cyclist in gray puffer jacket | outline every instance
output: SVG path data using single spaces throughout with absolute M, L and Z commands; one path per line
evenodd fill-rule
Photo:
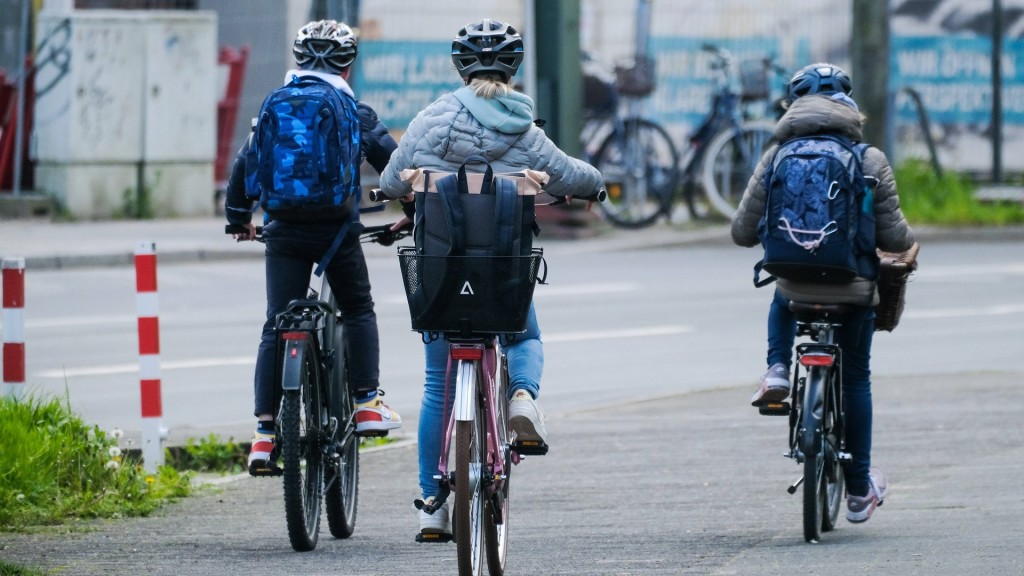
M 523 59 L 523 40 L 513 27 L 493 20 L 484 20 L 463 26 L 452 43 L 452 61 L 466 85 L 437 99 L 413 119 L 380 178 L 380 188 L 385 196 L 411 202 L 412 183 L 401 180 L 402 171 L 416 168 L 455 173 L 470 156 L 482 156 L 497 174 L 533 169 L 549 176 L 543 190 L 552 196 L 571 196 L 583 199 L 595 198 L 603 189 L 603 180 L 597 168 L 563 153 L 533 121 L 533 100 L 512 88 L 512 79 Z M 425 383 L 419 422 L 419 481 L 424 503 L 438 508 L 433 513 L 420 509 L 420 536 L 431 539 L 452 534 L 448 502 L 433 504 L 440 488 L 434 477 L 437 472 L 446 408 L 444 404 L 448 346 L 446 340 L 438 339 L 425 345 Z M 543 352 L 536 312 L 531 304 L 525 332 L 506 347 L 509 372 L 509 425 L 519 439 L 547 445 L 543 417 L 537 402 L 543 366 Z M 403 227 L 405 219 L 394 227 Z
M 789 300 L 822 303 L 844 303 L 854 305 L 855 311 L 838 331 L 837 341 L 843 352 L 842 374 L 847 446 L 853 460 L 844 470 L 848 494 L 847 519 L 853 523 L 865 522 L 883 500 L 888 485 L 883 471 L 870 466 L 872 407 L 870 383 L 870 355 L 878 295 L 875 281 L 859 277 L 846 284 L 812 284 L 779 279 L 768 317 L 768 368 L 751 400 L 753 406 L 786 401 L 790 393 L 790 368 L 795 337 L 795 317 L 788 307 Z M 787 111 L 776 126 L 775 135 L 779 142 L 816 134 L 841 135 L 855 142 L 863 141 L 862 126 L 865 119 L 850 96 L 852 84 L 848 75 L 835 65 L 821 63 L 805 66 L 790 80 Z M 906 252 L 914 243 L 914 235 L 901 210 L 893 172 L 884 152 L 869 146 L 864 153 L 862 166 L 865 176 L 875 178 L 874 205 L 877 247 L 888 252 Z M 732 239 L 740 246 L 751 247 L 759 244 L 758 226 L 765 213 L 767 194 L 766 175 L 779 148 L 776 144 L 765 153 L 751 178 L 731 224 Z

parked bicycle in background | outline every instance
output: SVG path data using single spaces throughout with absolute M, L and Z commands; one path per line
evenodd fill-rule
M 603 213 L 614 225 L 625 228 L 641 228 L 653 224 L 661 217 L 672 218 L 677 191 L 684 199 L 689 218 L 706 218 L 714 213 L 727 218 L 731 216 L 761 155 L 774 142 L 774 120 L 781 110 L 772 87 L 772 78 L 785 74 L 772 57 L 738 62 L 731 51 L 707 43 L 701 50 L 708 55 L 715 80 L 708 113 L 687 138 L 681 155 L 665 127 L 641 114 L 641 100 L 654 91 L 654 61 L 637 58 L 632 66 L 616 68 L 614 77 L 603 75 L 591 60 L 584 63 L 585 95 L 583 141 L 586 158 L 601 171 L 606 181 L 608 201 L 601 205 Z

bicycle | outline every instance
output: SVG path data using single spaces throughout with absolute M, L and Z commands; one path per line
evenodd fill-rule
M 617 74 L 617 82 L 603 81 L 594 74 L 585 75 L 588 94 L 602 94 L 584 109 L 585 124 L 582 136 L 587 160 L 601 171 L 606 180 L 609 201 L 602 204 L 604 214 L 615 225 L 625 228 L 641 228 L 651 225 L 662 216 L 671 218 L 676 191 L 680 189 L 691 219 L 705 218 L 712 209 L 724 217 L 731 217 L 748 181 L 763 153 L 774 141 L 774 122 L 766 119 L 769 113 L 778 114 L 778 108 L 772 106 L 768 78 L 769 72 L 782 73 L 782 69 L 770 58 L 741 63 L 741 90 L 734 89 L 735 57 L 727 50 L 706 43 L 701 49 L 712 57 L 710 68 L 717 73 L 709 113 L 687 138 L 687 145 L 681 155 L 665 129 L 654 121 L 640 116 L 638 91 L 628 89 L 623 93 L 625 74 Z M 697 191 L 698 185 L 702 188 L 709 207 L 700 205 Z M 619 101 L 625 95 L 628 111 L 621 117 Z
M 277 441 L 283 466 L 270 469 L 264 476 L 283 476 L 286 525 L 291 546 L 297 551 L 309 551 L 315 548 L 319 533 L 322 501 L 331 534 L 338 539 L 349 538 L 354 532 L 358 500 L 359 442 L 347 377 L 344 341 L 345 336 L 335 298 L 327 278 L 323 277 L 311 283 L 307 298 L 293 300 L 276 320 L 278 366 L 275 371 L 279 379 L 277 388 L 281 394 L 281 405 L 276 418 Z M 408 235 L 408 230 L 391 231 L 391 225 L 365 227 L 360 235 L 361 243 L 372 242 L 387 246 Z M 229 234 L 248 234 L 248 228 L 228 224 L 224 231 Z M 262 227 L 256 227 L 254 240 L 264 242 Z
M 824 533 L 835 528 L 844 493 L 843 466 L 852 460 L 845 447 L 845 417 L 842 400 L 842 353 L 835 341 L 835 332 L 852 310 L 851 306 L 839 304 L 813 304 L 792 301 L 789 306 L 796 316 L 798 336 L 810 336 L 811 342 L 797 343 L 791 394 L 788 402 L 768 404 L 759 408 L 761 415 L 789 415 L 789 450 L 785 455 L 803 466 L 803 475 L 786 490 L 793 495 L 803 484 L 803 529 L 805 541 L 816 544 Z M 807 372 L 801 377 L 801 367 Z

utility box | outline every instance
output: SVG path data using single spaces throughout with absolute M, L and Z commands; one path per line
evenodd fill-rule
M 139 214 L 156 217 L 213 215 L 214 211 L 214 162 L 216 154 L 217 74 L 216 14 L 208 11 L 156 11 L 78 10 L 62 13 L 44 11 L 38 16 L 35 125 L 32 150 L 36 161 L 36 189 L 50 195 L 74 218 L 97 219 Z

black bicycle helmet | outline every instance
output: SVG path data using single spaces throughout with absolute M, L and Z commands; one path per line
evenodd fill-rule
M 827 63 L 816 63 L 804 67 L 793 76 L 788 85 L 788 99 L 790 103 L 800 97 L 812 94 L 831 94 L 842 93 L 848 96 L 852 93 L 852 83 L 848 74 L 837 66 Z
M 468 82 L 473 76 L 482 73 L 498 73 L 507 81 L 513 77 L 521 64 L 524 56 L 524 45 L 521 37 L 514 27 L 495 20 L 485 19 L 478 22 L 468 24 L 459 30 L 452 44 L 452 60 L 461 77 Z
M 331 20 L 321 20 L 308 23 L 299 30 L 293 45 L 293 52 L 296 63 L 301 70 L 322 70 L 337 74 L 348 68 L 354 61 L 358 53 L 356 36 L 347 24 Z

